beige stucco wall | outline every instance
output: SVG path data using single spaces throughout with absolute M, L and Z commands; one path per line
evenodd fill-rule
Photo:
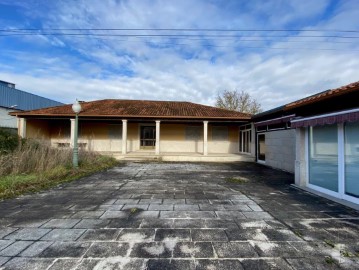
M 80 124 L 80 131 L 79 142 L 87 143 L 87 149 L 94 151 L 114 151 L 116 152 L 121 151 L 121 122 L 118 123 L 118 125 L 111 125 L 118 128 L 118 138 L 112 137 L 110 138 L 109 134 L 110 124 L 98 122 L 87 122 L 85 121 Z
M 127 128 L 127 151 L 138 151 L 140 148 L 140 142 L 139 135 L 140 137 L 139 130 L 139 124 L 137 123 L 133 123 L 129 122 Z
M 196 140 L 186 140 L 186 134 L 185 136 L 186 128 L 187 124 L 161 124 L 160 129 L 160 152 L 189 152 L 202 153 L 203 149 L 203 134 L 201 133 L 200 139 Z M 203 130 L 202 124 L 197 126 Z
M 27 119 L 26 122 L 26 138 L 39 139 L 48 139 L 50 138 L 50 134 L 49 125 L 47 120 L 29 119 Z
M 227 140 L 214 140 L 213 137 L 213 126 L 209 125 L 208 142 L 208 152 L 211 153 L 239 153 L 239 127 L 233 126 L 228 126 L 228 136 Z
M 294 128 L 287 130 L 282 130 L 266 132 L 265 135 L 266 157 L 265 164 L 272 167 L 284 170 L 290 172 L 294 173 L 295 161 L 295 137 L 296 137 Z
M 203 153 L 203 124 L 194 125 L 173 123 L 175 124 L 165 123 L 161 123 L 160 128 L 160 152 L 165 153 L 176 152 Z M 79 143 L 86 143 L 86 149 L 97 151 L 103 151 L 122 152 L 122 122 L 118 121 L 111 123 L 103 123 L 95 121 L 83 121 L 79 120 Z M 37 137 L 48 138 L 55 147 L 60 143 L 70 143 L 70 134 L 71 122 L 68 118 L 63 120 L 54 120 L 50 122 L 46 120 L 27 120 L 27 137 Z M 238 153 L 239 128 L 236 126 L 228 126 L 228 138 L 221 140 L 213 140 L 212 135 L 213 126 L 209 123 L 208 132 L 208 153 Z M 134 123 L 128 122 L 127 135 L 127 151 L 131 152 L 140 150 L 140 129 L 141 123 Z M 190 140 L 186 139 L 186 127 L 195 125 L 199 127 L 201 134 L 199 140 Z M 112 126 L 112 131 L 118 127 L 119 131 L 119 137 L 115 138 L 114 134 L 110 135 L 110 126 Z M 142 125 L 149 125 L 148 123 Z
M 201 131 L 201 137 L 197 140 L 186 140 L 186 127 L 194 125 L 180 124 L 161 124 L 160 141 L 160 152 L 176 152 L 203 153 L 203 125 L 197 125 Z M 213 140 L 212 136 L 212 132 L 213 126 L 209 123 L 208 130 L 208 153 L 238 153 L 238 143 L 239 131 L 238 127 L 234 126 L 228 126 L 228 138 L 225 140 Z

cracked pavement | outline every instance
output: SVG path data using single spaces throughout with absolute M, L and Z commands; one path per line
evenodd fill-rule
M 357 211 L 292 187 L 293 175 L 252 163 L 211 163 L 205 164 L 187 163 L 127 162 L 109 170 L 35 194 L 31 194 L 0 202 L 0 269 L 7 269 L 166 269 L 232 269 L 359 269 L 359 216 Z M 231 183 L 225 180 L 241 177 L 241 183 Z

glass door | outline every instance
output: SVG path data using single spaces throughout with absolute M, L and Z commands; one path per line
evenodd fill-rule
M 326 126 L 315 126 L 309 128 L 309 184 L 311 184 L 318 187 L 327 189 L 331 191 L 338 192 L 338 132 L 337 125 L 328 125 Z
M 266 150 L 265 139 L 265 134 L 258 134 L 257 141 L 258 161 L 258 162 L 263 163 L 265 163 Z
M 143 149 L 153 149 L 155 148 L 156 140 L 156 130 L 155 126 L 141 126 L 140 131 L 140 148 Z
M 345 165 L 344 163 L 345 173 L 345 194 L 358 198 L 359 198 L 359 123 L 346 123 L 344 130 L 344 140 L 345 147 L 344 151 L 345 155 L 344 159 Z
M 251 152 L 251 130 L 249 129 L 245 129 L 247 130 L 240 130 L 240 135 L 239 150 L 240 152 L 250 154 Z

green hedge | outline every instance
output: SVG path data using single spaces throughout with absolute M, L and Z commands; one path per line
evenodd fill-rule
M 15 150 L 19 143 L 19 136 L 8 130 L 0 128 L 0 154 L 8 153 L 13 151 L 14 150 Z

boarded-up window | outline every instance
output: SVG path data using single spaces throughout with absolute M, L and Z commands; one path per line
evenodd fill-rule
M 212 140 L 215 141 L 228 141 L 228 127 L 212 127 Z
M 69 139 L 71 135 L 71 130 L 70 121 L 67 123 L 69 124 L 57 122 L 53 121 L 55 122 L 50 124 L 51 126 L 52 131 L 57 138 L 60 139 Z
M 109 139 L 114 139 L 121 140 L 122 138 L 122 125 L 114 124 L 110 124 L 108 127 L 108 135 Z
M 185 130 L 185 138 L 186 140 L 195 141 L 201 140 L 202 130 L 203 129 L 199 126 L 187 126 Z
M 63 125 L 60 129 L 60 133 L 64 139 L 66 139 L 70 138 L 71 134 L 71 128 L 70 124 L 66 125 Z

